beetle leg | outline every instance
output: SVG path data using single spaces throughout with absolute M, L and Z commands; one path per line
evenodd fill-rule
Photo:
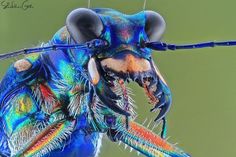
M 118 130 L 120 131 L 116 132 L 115 133 L 113 129 L 113 135 L 116 135 L 115 140 L 115 141 L 119 140 L 125 144 L 136 150 L 146 156 L 158 157 L 162 156 L 179 157 L 191 157 L 183 151 L 168 142 L 152 132 L 139 124 L 133 121 L 131 121 L 129 130 L 123 129 L 125 130 Z

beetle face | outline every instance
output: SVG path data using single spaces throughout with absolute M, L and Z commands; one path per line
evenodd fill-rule
M 85 9 L 77 9 L 68 16 L 67 21 L 67 29 L 74 40 L 78 43 L 83 43 L 98 38 L 108 41 L 108 47 L 100 50 L 90 59 L 87 66 L 89 75 L 95 91 L 96 95 L 103 104 L 113 111 L 113 113 L 127 116 L 134 116 L 135 114 L 132 108 L 132 101 L 128 90 L 125 85 L 126 82 L 133 81 L 137 82 L 145 91 L 151 102 L 154 106 L 152 111 L 161 110 L 156 120 L 163 119 L 170 107 L 171 101 L 170 92 L 167 85 L 154 63 L 151 56 L 151 50 L 145 47 L 145 41 L 159 41 L 165 29 L 165 21 L 158 13 L 151 11 L 145 11 L 132 15 L 125 15 L 119 12 L 109 9 L 97 9 L 93 10 Z M 110 112 L 105 112 L 106 115 L 110 115 Z

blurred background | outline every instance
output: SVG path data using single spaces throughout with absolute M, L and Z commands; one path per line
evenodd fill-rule
M 168 135 L 172 137 L 168 140 L 173 143 L 177 142 L 179 146 L 194 157 L 211 157 L 234 156 L 236 153 L 236 122 L 235 124 L 236 116 L 236 47 L 223 47 L 219 48 L 212 48 L 197 50 L 190 50 L 160 53 L 154 53 L 155 62 L 159 65 L 160 70 L 165 77 L 172 91 L 173 97 L 173 105 L 168 115 Z M 157 11 L 165 18 L 167 25 L 167 29 L 163 41 L 170 43 L 193 43 L 201 41 L 236 39 L 236 21 L 234 16 L 236 12 L 235 8 L 236 0 L 223 0 L 225 1 L 214 0 L 147 0 L 146 9 Z M 3 53 L 27 47 L 31 47 L 43 42 L 47 42 L 59 28 L 64 25 L 66 17 L 71 10 L 80 7 L 87 7 L 87 0 L 42 0 L 38 1 L 34 0 L 28 0 L 27 3 L 31 4 L 34 8 L 26 10 L 16 9 L 4 9 L 0 6 L 0 53 Z M 91 0 L 91 7 L 107 7 L 116 9 L 128 14 L 141 11 L 143 7 L 143 0 Z M 100 156 L 103 157 L 135 157 L 137 154 L 124 149 L 124 147 L 111 142 L 105 137 Z M 150 107 L 143 95 L 142 89 L 132 83 L 134 90 L 136 103 L 138 106 L 138 120 L 141 124 L 146 118 L 151 119 L 154 115 L 149 113 Z M 8 66 L 15 60 L 11 59 L 0 62 L 0 77 L 2 78 Z M 14 0 L 19 3 L 22 0 Z

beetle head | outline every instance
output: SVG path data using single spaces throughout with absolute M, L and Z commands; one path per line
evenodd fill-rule
M 137 82 L 142 87 L 145 89 L 146 93 L 154 107 L 160 108 L 160 112 L 157 118 L 157 120 L 163 119 L 168 110 L 169 110 L 171 101 L 169 88 L 157 68 L 152 59 L 151 53 L 151 49 L 145 47 L 145 42 L 150 41 L 159 41 L 161 38 L 164 32 L 166 24 L 162 16 L 155 12 L 151 11 L 145 11 L 132 15 L 126 15 L 111 9 L 96 9 L 92 10 L 88 9 L 77 9 L 70 13 L 67 19 L 67 28 L 71 36 L 76 43 L 82 44 L 93 39 L 99 39 L 106 40 L 109 46 L 97 52 L 89 61 L 87 65 L 88 72 L 96 94 L 100 101 L 104 104 L 116 114 L 126 115 L 126 117 L 136 115 L 132 108 L 131 98 L 129 97 L 129 93 L 125 85 L 126 82 L 133 81 Z M 110 114 L 110 112 L 106 112 L 106 114 Z

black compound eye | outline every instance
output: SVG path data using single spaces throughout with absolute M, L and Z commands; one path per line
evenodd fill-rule
M 145 31 L 149 39 L 149 41 L 160 41 L 161 38 L 164 33 L 166 26 L 166 24 L 164 18 L 159 14 L 153 11 L 145 11 L 146 19 L 145 27 Z
M 66 26 L 71 36 L 76 42 L 80 44 L 98 38 L 101 34 L 103 30 L 103 24 L 101 20 L 97 14 L 93 11 L 89 9 L 81 8 L 74 10 L 67 16 L 66 22 Z

